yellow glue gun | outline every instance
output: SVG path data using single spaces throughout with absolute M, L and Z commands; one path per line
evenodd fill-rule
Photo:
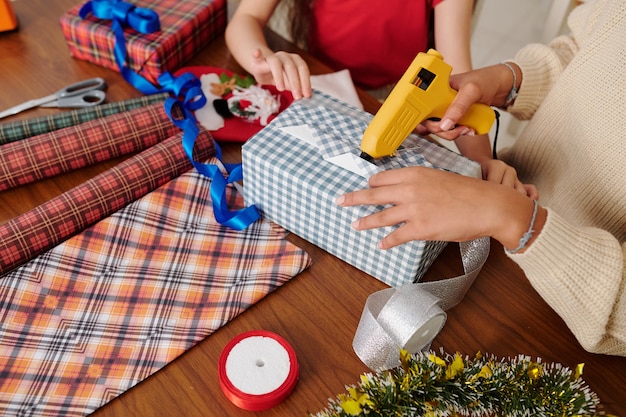
M 361 144 L 361 157 L 370 160 L 392 155 L 419 123 L 430 118 L 441 118 L 456 95 L 456 91 L 449 86 L 449 77 L 452 70 L 451 66 L 443 61 L 443 56 L 433 48 L 426 53 L 420 52 L 416 57 L 376 114 L 364 133 Z M 470 127 L 478 134 L 488 134 L 495 119 L 495 111 L 488 106 L 476 103 L 470 107 L 467 113 L 459 120 L 458 124 Z

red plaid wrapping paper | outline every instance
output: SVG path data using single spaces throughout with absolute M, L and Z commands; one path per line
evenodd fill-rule
M 224 32 L 227 18 L 227 0 L 131 0 L 127 2 L 142 8 L 150 9 L 158 14 L 162 30 L 149 34 L 142 34 L 129 28 L 125 28 L 126 51 L 128 55 L 126 64 L 133 70 L 156 84 L 158 77 L 166 71 L 174 72 L 212 40 Z M 115 38 L 111 26 L 111 22 L 98 19 L 91 14 L 84 20 L 78 14 L 82 3 L 71 9 L 59 19 L 72 56 L 79 59 L 89 61 L 102 66 L 119 71 L 114 55 Z
M 218 225 L 213 216 L 209 188 L 209 179 L 192 170 L 0 279 L 0 376 L 0 415 L 79 416 L 88 414 L 155 372 L 307 267 L 312 262 L 306 253 L 285 239 L 285 230 L 262 219 L 240 232 Z M 242 196 L 229 187 L 228 198 L 234 207 L 242 207 Z
M 112 168 L 82 184 L 0 226 L 0 274 L 5 273 L 49 249 L 61 242 L 192 168 L 192 164 L 181 145 L 182 131 L 175 135 Z M 206 130 L 201 130 L 194 149 L 195 160 L 203 160 L 213 155 L 215 151 L 214 144 L 210 135 Z
M 47 178 L 120 156 L 138 152 L 180 132 L 167 116 L 162 102 L 144 107 L 94 120 L 70 127 L 13 142 L 0 146 L 0 191 Z

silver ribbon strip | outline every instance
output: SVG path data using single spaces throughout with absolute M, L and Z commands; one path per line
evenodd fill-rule
M 368 297 L 353 342 L 353 349 L 365 365 L 375 372 L 399 366 L 400 348 L 412 353 L 429 348 L 432 341 L 444 326 L 447 316 L 445 310 L 451 308 L 460 302 L 480 271 L 488 256 L 490 248 L 490 240 L 486 237 L 459 244 L 465 274 L 457 277 L 428 282 L 406 284 L 398 288 L 391 288 L 379 291 Z

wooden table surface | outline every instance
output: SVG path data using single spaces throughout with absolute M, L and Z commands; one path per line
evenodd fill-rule
M 245 331 L 263 329 L 275 332 L 286 338 L 296 351 L 300 368 L 300 379 L 293 394 L 280 405 L 262 413 L 267 416 L 304 415 L 324 409 L 329 398 L 343 392 L 345 385 L 358 383 L 360 374 L 367 371 L 353 351 L 351 343 L 367 296 L 387 286 L 292 234 L 289 239 L 306 250 L 314 261 L 310 268 L 271 294 L 157 373 L 95 412 L 93 416 L 248 416 L 255 413 L 241 410 L 229 402 L 220 390 L 216 364 L 222 349 L 232 338 Z M 490 255 L 480 275 L 461 303 L 449 311 L 446 325 L 433 344 L 433 348 L 470 355 L 479 351 L 503 357 L 512 357 L 522 354 L 548 362 L 558 362 L 571 368 L 585 362 L 583 377 L 600 398 L 607 412 L 626 416 L 626 358 L 590 354 L 583 350 L 563 322 L 531 287 L 519 268 L 505 256 L 500 245 L 493 241 Z M 0 110 L 48 94 L 69 83 L 96 76 L 102 77 L 108 82 L 107 99 L 112 102 L 141 95 L 116 72 L 71 58 L 57 19 L 77 0 L 17 0 L 12 3 L 19 21 L 19 30 L 0 34 Z M 46 201 L 119 162 L 119 159 L 0 193 L 0 224 Z M 195 56 L 187 65 L 208 65 L 241 71 L 229 54 L 221 36 Z M 427 273 L 426 280 L 456 276 L 462 272 L 457 244 L 450 244 Z M 34 109 L 1 121 L 20 120 L 60 111 L 56 109 Z M 234 161 L 239 157 L 239 145 L 222 144 L 227 160 Z M 375 112 L 379 105 L 370 96 L 360 94 L 367 111 Z M 314 74 L 327 72 L 328 68 L 307 57 Z M 276 37 L 275 42 L 290 46 Z

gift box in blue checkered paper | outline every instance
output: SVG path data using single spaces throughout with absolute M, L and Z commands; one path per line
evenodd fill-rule
M 455 153 L 415 135 L 410 136 L 394 156 L 376 161 L 377 167 L 359 158 L 359 146 L 363 133 L 373 116 L 316 90 L 312 99 L 297 100 L 263 129 L 244 144 L 242 148 L 244 179 L 244 200 L 247 205 L 255 204 L 263 216 L 378 279 L 394 287 L 419 280 L 445 246 L 446 242 L 430 241 L 413 241 L 388 250 L 380 250 L 376 245 L 392 228 L 357 231 L 351 227 L 352 221 L 383 207 L 364 206 L 343 208 L 334 203 L 337 197 L 347 192 L 367 187 L 367 177 L 376 171 L 408 166 L 422 165 L 448 170 L 469 176 L 480 177 L 480 165 Z

